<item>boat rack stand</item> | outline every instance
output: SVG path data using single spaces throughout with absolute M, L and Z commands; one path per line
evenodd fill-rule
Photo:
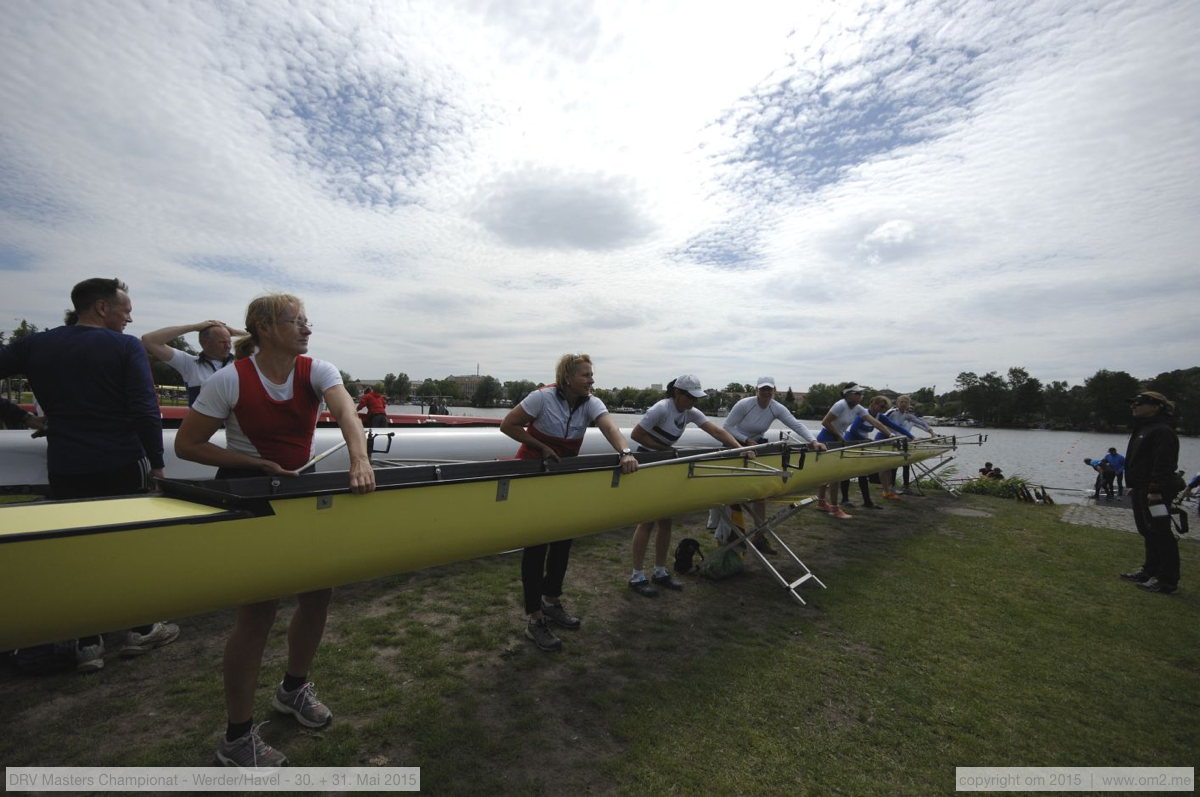
M 915 477 L 911 483 L 920 495 L 919 481 L 924 478 L 933 482 L 950 495 L 956 498 L 960 497 L 960 493 L 957 487 L 943 478 L 937 471 L 950 463 L 955 457 L 947 456 L 934 465 L 930 466 L 922 462 L 916 462 L 910 463 Z
M 767 518 L 763 523 L 745 531 L 732 521 L 732 509 L 729 505 L 713 509 L 718 518 L 718 529 L 724 524 L 729 531 L 728 540 L 714 553 L 714 557 L 721 555 L 727 550 L 737 548 L 752 552 L 766 569 L 794 600 L 802 606 L 807 605 L 797 589 L 811 580 L 824 589 L 825 585 L 776 533 L 775 527 L 815 500 L 810 497 L 790 503 L 784 508 Z M 801 572 L 800 577 L 790 581 L 754 544 L 752 538 L 760 534 L 772 541 Z M 736 505 L 744 517 L 753 517 L 747 508 Z

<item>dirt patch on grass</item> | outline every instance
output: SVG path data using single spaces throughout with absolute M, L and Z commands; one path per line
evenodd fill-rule
M 967 507 L 945 506 L 938 510 L 947 514 L 964 517 L 973 517 L 977 518 L 992 517 L 992 513 L 986 511 L 968 508 Z

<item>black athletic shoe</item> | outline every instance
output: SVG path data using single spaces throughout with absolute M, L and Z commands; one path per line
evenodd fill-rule
M 528 621 L 525 631 L 525 636 L 532 641 L 540 649 L 544 651 L 557 651 L 562 649 L 562 643 L 549 628 L 544 617 L 539 621 Z
M 884 509 L 880 505 L 873 503 L 864 503 L 863 506 L 865 508 L 880 510 Z
M 669 573 L 660 575 L 654 575 L 651 580 L 654 584 L 662 586 L 672 590 L 679 591 L 683 590 L 684 585 L 675 580 Z
M 1138 588 L 1148 592 L 1162 594 L 1170 594 L 1175 593 L 1179 588 L 1175 585 L 1170 585 L 1159 582 L 1157 578 L 1152 577 L 1145 581 L 1137 584 Z
M 570 630 L 576 630 L 580 628 L 581 624 L 581 620 L 567 612 L 561 603 L 550 604 L 543 601 L 542 606 L 542 612 L 544 617 L 550 622 L 562 628 Z
M 636 581 L 630 581 L 629 584 L 630 589 L 637 593 L 646 597 L 656 597 L 659 591 L 651 584 L 649 580 L 643 579 Z
M 1146 582 L 1152 577 L 1142 569 L 1138 568 L 1139 569 L 1129 572 L 1120 574 L 1120 578 L 1139 583 Z

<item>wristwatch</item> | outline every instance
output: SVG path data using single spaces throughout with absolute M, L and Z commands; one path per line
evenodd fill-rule
M 633 451 L 629 448 L 625 448 L 620 451 L 620 456 L 623 457 L 627 455 L 632 455 Z

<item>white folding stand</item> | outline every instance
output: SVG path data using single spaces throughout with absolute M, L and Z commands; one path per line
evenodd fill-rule
M 786 520 L 815 499 L 807 498 L 789 504 L 785 508 L 766 519 L 764 523 L 745 532 L 732 521 L 731 507 L 724 506 L 717 509 L 717 529 L 715 533 L 719 542 L 725 542 L 712 556 L 717 557 L 727 550 L 742 546 L 753 553 L 791 597 L 801 605 L 807 604 L 797 591 L 800 586 L 812 580 L 822 588 L 827 588 L 824 584 L 776 533 L 774 527 Z M 754 544 L 752 538 L 760 534 L 773 541 L 801 571 L 800 577 L 789 581 Z M 743 517 L 751 517 L 748 509 L 743 509 Z
M 937 471 L 949 464 L 955 458 L 952 456 L 942 458 L 938 463 L 931 466 L 923 462 L 912 462 L 910 465 L 914 472 L 915 477 L 911 483 L 919 491 L 919 481 L 923 478 L 927 478 L 949 494 L 955 497 L 960 497 L 960 493 L 957 487 L 943 478 Z

